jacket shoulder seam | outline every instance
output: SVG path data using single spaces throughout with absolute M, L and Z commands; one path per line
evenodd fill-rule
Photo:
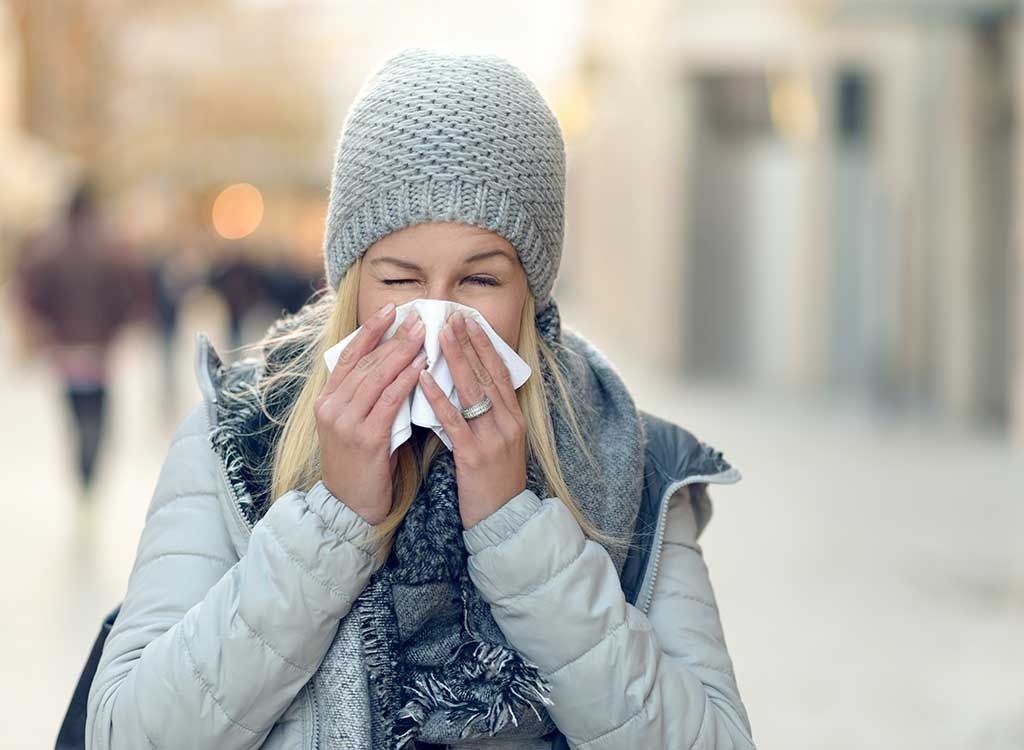
M 205 442 L 208 443 L 207 434 L 202 431 L 190 431 L 179 436 L 172 441 L 168 449 L 169 452 L 179 445 L 191 439 L 200 438 Z
M 216 499 L 219 497 L 218 493 L 211 491 L 205 492 L 198 492 L 176 493 L 149 514 L 146 518 L 147 523 L 152 519 L 164 511 L 170 508 L 177 502 L 181 500 L 190 499 L 211 498 Z
M 684 631 L 704 637 L 710 637 L 716 642 L 722 646 L 723 650 L 727 651 L 726 643 L 718 632 L 710 631 L 697 627 L 684 624 L 679 625 Z M 677 654 L 667 651 L 662 647 L 662 651 L 671 658 L 677 658 L 684 657 L 686 654 Z M 654 632 L 658 633 L 656 627 Z
M 677 593 L 672 595 L 682 599 L 693 601 L 706 607 L 717 613 L 719 611 L 716 605 L 706 600 L 691 594 L 681 593 Z

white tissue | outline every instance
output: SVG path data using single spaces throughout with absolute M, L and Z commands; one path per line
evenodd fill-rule
M 425 326 L 424 346 L 427 359 L 425 368 L 457 408 L 462 408 L 452 376 L 440 345 L 440 332 L 448 316 L 457 310 L 462 312 L 465 317 L 474 319 L 486 333 L 495 349 L 510 371 L 514 388 L 518 389 L 531 375 L 531 368 L 492 328 L 481 313 L 474 308 L 450 300 L 416 299 L 396 308 L 395 320 L 378 342 L 378 346 L 393 337 L 407 315 L 416 309 Z M 419 382 L 399 410 L 392 425 L 390 453 L 412 436 L 412 424 L 431 428 L 450 450 L 452 444 L 436 416 L 421 386 Z M 361 326 L 323 354 L 329 370 L 333 371 L 341 353 L 361 330 Z

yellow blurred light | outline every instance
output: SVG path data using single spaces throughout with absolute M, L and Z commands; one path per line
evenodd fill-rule
M 592 118 L 592 107 L 588 93 L 581 81 L 571 80 L 562 85 L 553 97 L 553 109 L 566 141 L 573 141 L 583 133 L 588 127 Z
M 806 81 L 797 77 L 789 76 L 772 80 L 770 84 L 770 98 L 771 118 L 776 129 L 782 136 L 792 140 L 806 140 L 817 136 L 819 125 L 815 99 Z
M 212 209 L 212 220 L 214 228 L 220 236 L 226 239 L 240 239 L 249 235 L 259 227 L 262 221 L 264 210 L 263 198 L 259 190 L 249 183 L 237 183 L 226 188 L 217 196 Z

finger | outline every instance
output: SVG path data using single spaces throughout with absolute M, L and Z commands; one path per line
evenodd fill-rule
M 451 441 L 454 447 L 469 446 L 477 437 L 459 411 L 437 384 L 427 370 L 422 370 L 419 375 L 419 381 L 428 400 L 434 412 Z
M 375 348 L 380 338 L 392 324 L 395 311 L 394 303 L 387 303 L 365 322 L 362 329 L 342 351 L 322 392 L 325 396 L 333 393 L 360 359 Z
M 366 371 L 363 377 L 356 387 L 346 408 L 354 418 L 363 419 L 371 411 L 385 389 L 394 381 L 396 377 L 415 357 L 422 350 L 425 328 L 418 315 L 410 330 L 400 337 L 400 343 L 388 356 Z
M 482 400 L 486 397 L 485 385 L 491 383 L 489 374 L 483 373 L 484 382 L 481 382 L 480 374 L 475 371 L 467 355 L 467 350 L 472 348 L 464 325 L 460 334 L 456 328 L 454 319 L 460 314 L 456 312 L 450 317 L 442 331 L 442 348 L 456 387 L 461 405 L 465 408 Z M 473 427 L 488 426 L 492 429 L 496 428 L 493 408 L 476 419 L 477 424 Z M 459 340 L 460 336 L 466 339 L 465 343 Z
M 500 390 L 490 371 L 484 364 L 478 353 L 467 324 L 471 319 L 458 312 L 451 317 L 456 337 L 483 393 L 492 401 L 493 408 L 478 419 L 484 419 L 489 429 L 494 429 L 505 435 L 513 435 L 518 426 L 518 422 L 512 410 L 506 402 L 506 397 Z M 490 346 L 490 340 L 483 333 L 483 337 Z M 494 353 L 503 368 L 505 364 Z M 517 403 L 514 412 L 519 412 Z
M 426 354 L 420 354 L 406 367 L 400 371 L 391 384 L 384 389 L 365 419 L 365 427 L 370 434 L 388 434 L 399 410 L 417 384 L 419 373 L 426 364 Z
M 396 330 L 393 336 L 359 359 L 352 368 L 348 376 L 336 390 L 334 397 L 340 404 L 347 404 L 353 400 L 361 385 L 369 373 L 381 363 L 386 361 L 393 353 L 407 343 L 411 328 L 419 319 L 418 315 L 414 312 L 407 316 Z M 401 366 L 408 364 L 412 357 L 412 353 L 403 361 Z
M 487 371 L 495 387 L 487 393 L 496 392 L 505 408 L 514 413 L 520 411 L 510 371 L 484 330 L 473 318 L 465 318 L 464 323 L 469 339 L 472 343 L 472 350 L 475 356 L 479 358 L 480 366 Z

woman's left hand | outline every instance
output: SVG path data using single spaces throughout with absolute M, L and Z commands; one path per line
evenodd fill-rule
M 460 511 L 464 528 L 469 528 L 498 509 L 526 488 L 526 420 L 520 409 L 509 371 L 480 325 L 456 312 L 449 316 L 440 336 L 441 347 L 450 369 L 462 408 L 489 397 L 494 405 L 485 413 L 469 420 L 465 419 L 426 370 L 421 371 L 420 378 L 424 393 L 453 445 Z

